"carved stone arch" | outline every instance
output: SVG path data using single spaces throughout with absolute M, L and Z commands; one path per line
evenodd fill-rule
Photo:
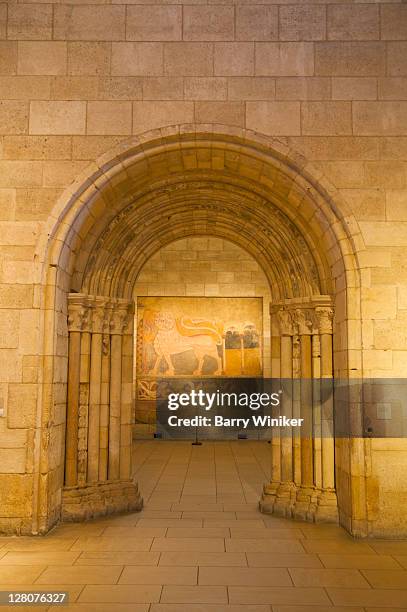
M 44 328 L 55 330 L 71 307 L 82 302 L 95 315 L 86 329 L 71 329 L 70 333 L 80 335 L 68 349 L 85 356 L 76 379 L 77 430 L 87 427 L 87 439 L 93 441 L 86 451 L 86 474 L 96 475 L 95 449 L 99 451 L 97 480 L 69 482 L 70 492 L 64 491 L 65 516 L 73 516 L 73 498 L 88 494 L 93 486 L 97 502 L 90 501 L 88 516 L 115 508 L 112 499 L 130 500 L 131 507 L 140 507 L 140 496 L 130 480 L 129 461 L 128 401 L 128 363 L 131 358 L 131 327 L 112 321 L 114 310 L 131 309 L 132 287 L 144 262 L 161 247 L 176 239 L 189 235 L 212 234 L 239 244 L 256 259 L 265 272 L 272 288 L 274 304 L 284 311 L 312 310 L 329 305 L 335 312 L 335 324 L 345 330 L 350 307 L 355 321 L 359 282 L 354 243 L 360 240 L 358 227 L 339 195 L 304 158 L 281 142 L 249 131 L 214 125 L 187 125 L 156 130 L 128 140 L 92 164 L 60 198 L 38 246 L 38 253 L 46 253 L 38 261 L 43 290 Z M 46 531 L 59 515 L 61 480 L 54 477 L 54 491 L 50 483 L 37 489 L 36 531 Z M 113 389 L 116 399 L 108 404 L 112 422 L 104 420 L 103 424 L 117 434 L 117 418 L 125 443 L 113 448 L 102 444 L 103 434 L 99 420 L 99 448 L 88 428 L 95 425 L 95 410 L 89 410 L 91 406 L 106 406 L 106 388 Z M 52 353 L 42 374 L 43 405 L 39 406 L 39 419 L 42 423 L 39 439 L 51 425 L 47 419 L 47 402 L 53 403 L 53 372 L 62 366 L 60 356 Z M 335 369 L 346 374 L 350 367 L 347 351 L 337 349 Z M 112 382 L 109 365 L 119 359 L 122 367 L 119 378 Z M 51 473 L 47 466 L 47 451 L 42 448 L 41 473 Z M 311 348 L 314 353 L 322 339 L 319 334 Z M 98 392 L 95 380 L 107 383 Z M 79 408 L 88 405 L 87 420 Z M 285 343 L 284 334 L 279 333 L 279 342 Z M 83 456 L 75 468 L 85 465 Z M 72 354 L 69 361 L 76 364 L 78 360 Z

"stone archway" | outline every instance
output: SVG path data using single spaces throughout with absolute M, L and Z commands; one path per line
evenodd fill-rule
M 48 482 L 37 488 L 39 508 L 37 530 L 45 530 L 58 518 L 62 491 L 62 515 L 68 518 L 92 516 L 106 512 L 140 507 L 140 497 L 130 477 L 130 407 L 132 332 L 132 290 L 142 265 L 157 249 L 176 239 L 192 235 L 207 234 L 227 239 L 243 247 L 260 263 L 269 281 L 273 300 L 272 320 L 275 376 L 333 376 L 332 353 L 336 375 L 347 376 L 350 369 L 355 371 L 347 345 L 347 323 L 352 308 L 353 334 L 358 328 L 358 313 L 353 310 L 359 295 L 353 244 L 357 231 L 351 217 L 337 210 L 332 188 L 315 179 L 305 160 L 279 142 L 251 133 L 220 126 L 183 126 L 150 133 L 127 143 L 103 158 L 63 196 L 56 210 L 44 267 L 44 326 L 54 329 L 61 349 L 45 352 L 42 420 L 51 438 L 54 433 L 45 418 L 48 402 L 55 401 L 55 371 L 67 384 L 68 406 L 67 413 L 66 460 L 62 461 L 62 442 L 61 438 L 61 463 L 54 472 L 47 463 L 47 450 L 43 447 L 41 466 Z M 273 444 L 274 479 L 265 491 L 263 510 L 307 517 L 316 503 L 312 491 L 317 488 L 328 509 L 322 518 L 336 519 L 333 463 L 333 440 L 316 452 L 311 443 L 302 445 L 296 459 L 279 440 Z M 343 523 L 350 529 L 353 488 L 345 474 L 343 481 Z M 294 468 L 299 459 L 303 487 L 298 488 Z M 64 377 L 69 352 L 69 375 Z

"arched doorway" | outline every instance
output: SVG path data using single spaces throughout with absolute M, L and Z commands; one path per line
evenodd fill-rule
M 252 133 L 220 126 L 183 126 L 150 133 L 135 139 L 104 157 L 60 201 L 48 239 L 48 258 L 44 265 L 44 326 L 56 330 L 44 370 L 42 420 L 46 423 L 46 402 L 55 402 L 55 380 L 58 384 L 59 402 L 64 403 L 63 388 L 67 393 L 66 438 L 63 442 L 64 426 L 48 433 L 60 451 L 58 466 L 47 465 L 47 448 L 42 450 L 42 472 L 47 474 L 47 484 L 37 488 L 38 530 L 46 530 L 59 515 L 62 498 L 62 516 L 84 518 L 113 511 L 139 508 L 141 502 L 137 488 L 131 480 L 131 403 L 133 332 L 133 288 L 143 264 L 160 248 L 177 239 L 204 234 L 234 242 L 246 250 L 262 267 L 270 284 L 273 305 L 271 311 L 272 376 L 345 376 L 358 370 L 351 361 L 358 351 L 358 278 L 355 272 L 352 219 L 337 211 L 330 186 L 315 178 L 303 159 L 281 143 Z M 338 446 L 337 483 L 335 490 L 333 438 L 319 446 L 311 440 L 297 447 L 275 439 L 273 446 L 273 482 L 265 489 L 262 510 L 315 519 L 319 499 L 321 520 L 335 520 L 337 513 L 336 490 L 343 524 L 351 529 L 351 510 L 356 489 L 351 476 L 351 451 L 347 445 Z M 348 322 L 351 317 L 354 354 L 348 350 Z

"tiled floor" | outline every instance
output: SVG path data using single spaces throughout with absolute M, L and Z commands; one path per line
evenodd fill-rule
M 396 612 L 407 611 L 407 541 L 354 541 L 340 527 L 299 523 L 261 515 L 256 508 L 263 482 L 269 479 L 269 447 L 266 443 L 245 441 L 206 443 L 202 446 L 192 446 L 188 442 L 137 442 L 135 470 L 145 501 L 145 508 L 141 513 L 74 525 L 63 525 L 44 538 L 0 538 L 0 590 L 69 590 L 71 605 L 60 608 L 66 612 Z M 60 609 L 35 606 L 36 611 Z M 1 606 L 0 612 L 16 609 Z

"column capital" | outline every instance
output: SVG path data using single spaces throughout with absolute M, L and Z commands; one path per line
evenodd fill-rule
M 92 331 L 95 333 L 105 333 L 109 326 L 109 317 L 108 300 L 105 298 L 97 297 L 92 304 Z
M 91 322 L 91 317 L 90 308 L 86 301 L 79 299 L 75 301 L 71 299 L 68 304 L 68 330 L 71 332 L 81 332 L 90 330 Z
M 320 334 L 333 334 L 333 315 L 334 313 L 333 308 L 329 306 L 323 307 L 316 307 L 315 312 L 316 325 Z
M 291 313 L 287 310 L 281 307 L 276 313 L 280 330 L 281 336 L 292 336 L 294 332 L 293 325 L 293 318 Z
M 125 333 L 129 326 L 131 322 L 134 315 L 134 309 L 132 304 L 111 304 L 110 334 L 117 334 L 121 335 Z
M 311 335 L 313 326 L 312 317 L 312 311 L 304 308 L 296 308 L 293 312 L 294 321 L 297 331 L 299 335 Z
M 86 331 L 95 333 L 110 334 L 124 334 L 131 325 L 134 314 L 134 302 L 125 299 L 91 295 L 90 294 L 69 294 L 68 299 L 68 327 L 69 331 Z

